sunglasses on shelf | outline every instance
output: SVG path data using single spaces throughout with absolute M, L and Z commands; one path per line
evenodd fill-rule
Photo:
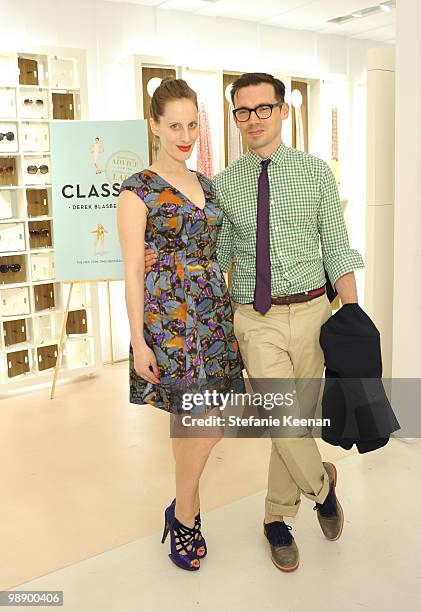
M 14 173 L 14 168 L 13 166 L 10 166 L 6 167 L 0 167 L 0 174 Z
M 15 135 L 14 133 L 9 131 L 10 132 L 4 133 L 0 133 L 0 140 L 1 142 L 4 138 L 5 139 L 9 141 L 13 141 L 15 137 Z
M 38 170 L 41 174 L 45 174 L 48 173 L 49 169 L 47 165 L 42 165 L 38 166 L 34 165 L 28 165 L 27 170 L 28 174 L 33 175 L 37 174 Z
M 21 270 L 21 265 L 18 263 L 13 263 L 11 264 L 0 264 L 0 272 L 2 273 L 6 273 L 10 271 L 13 272 L 17 272 Z
M 41 99 L 25 99 L 23 102 L 25 106 L 29 106 L 33 104 L 40 106 L 44 105 L 44 101 Z
M 46 229 L 30 229 L 29 232 L 31 235 L 38 236 L 49 236 L 49 230 L 45 228 Z

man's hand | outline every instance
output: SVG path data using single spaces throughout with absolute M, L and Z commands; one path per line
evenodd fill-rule
M 145 274 L 151 271 L 153 267 L 157 260 L 157 256 L 154 251 L 147 247 L 146 243 L 145 246 Z

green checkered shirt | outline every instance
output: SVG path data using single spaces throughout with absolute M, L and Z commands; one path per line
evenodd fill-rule
M 323 160 L 282 144 L 270 157 L 271 161 L 268 167 L 270 190 L 270 237 L 271 287 L 273 296 L 299 293 L 319 288 L 326 283 L 324 267 L 333 286 L 341 276 L 365 265 L 358 251 L 351 249 L 334 176 L 329 166 Z M 218 260 L 222 270 L 226 273 L 233 263 L 233 279 L 232 294 L 233 300 L 239 303 L 253 303 L 255 286 L 257 190 L 262 158 L 249 150 L 239 159 L 214 177 L 213 184 L 216 195 L 223 210 L 223 222 L 218 236 L 217 251 Z

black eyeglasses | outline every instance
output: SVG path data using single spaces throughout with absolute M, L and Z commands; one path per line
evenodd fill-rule
M 259 119 L 266 119 L 270 117 L 272 113 L 273 108 L 282 106 L 284 102 L 278 102 L 271 104 L 261 104 L 254 108 L 241 107 L 233 110 L 233 114 L 237 121 L 241 122 L 245 122 L 249 120 L 252 112 L 254 112 Z
M 32 235 L 43 236 L 49 236 L 49 230 L 45 228 L 46 229 L 29 229 L 29 233 Z
M 27 167 L 27 170 L 28 174 L 35 175 L 38 171 L 42 174 L 44 174 L 48 173 L 49 169 L 47 165 L 40 165 L 39 167 L 35 165 L 31 165 Z
M 4 140 L 2 139 L 4 138 L 8 140 L 9 141 L 13 141 L 15 137 L 15 135 L 14 133 L 9 131 L 10 132 L 4 133 L 0 133 L 0 141 Z
M 0 264 L 0 272 L 2 273 L 6 273 L 10 271 L 15 272 L 17 272 L 21 270 L 21 265 L 18 263 L 13 263 L 11 264 Z
M 0 167 L 0 174 L 14 173 L 14 168 L 13 166 L 10 166 L 6 167 Z
M 23 102 L 25 106 L 29 106 L 33 104 L 37 105 L 38 106 L 42 106 L 44 103 L 45 102 L 41 99 L 25 99 Z

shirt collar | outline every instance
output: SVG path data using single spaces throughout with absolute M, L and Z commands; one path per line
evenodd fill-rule
M 282 164 L 287 148 L 281 141 L 280 146 L 275 150 L 269 158 L 278 165 Z M 246 154 L 246 158 L 248 162 L 252 165 L 256 167 L 260 167 L 263 158 L 253 152 L 249 149 Z

